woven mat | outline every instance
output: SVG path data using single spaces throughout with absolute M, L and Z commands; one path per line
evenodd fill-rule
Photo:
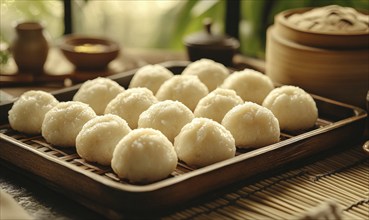
M 207 202 L 181 210 L 172 215 L 166 217 L 163 219 L 356 219 L 369 219 L 369 156 L 364 154 L 360 146 L 357 146 L 315 162 L 306 166 L 283 173 L 277 176 L 270 177 L 227 193 L 211 201 Z

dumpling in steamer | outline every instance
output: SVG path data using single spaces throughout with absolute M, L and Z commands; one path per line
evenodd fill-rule
M 312 96 L 299 87 L 286 85 L 275 89 L 268 94 L 263 103 L 263 106 L 271 110 L 276 117 L 279 121 L 280 126 L 281 130 L 285 130 L 292 131 L 297 130 L 308 129 L 314 126 L 317 120 L 318 116 L 318 110 L 315 102 Z
M 174 145 L 176 151 L 179 159 L 183 161 L 190 166 L 197 167 L 202 167 L 221 161 L 234 157 L 236 152 L 235 141 L 231 133 L 219 123 L 207 118 L 195 118 L 192 122 L 185 125 L 177 137 L 175 138 Z
M 195 117 L 202 117 L 209 118 L 220 123 L 227 112 L 235 106 L 243 103 L 243 100 L 238 96 L 234 90 L 233 90 L 219 88 L 209 93 L 207 96 L 206 96 L 200 100 L 194 111 Z
M 112 166 L 113 171 L 121 178 L 125 178 L 134 183 L 149 183 L 163 179 L 169 176 L 176 168 L 178 159 L 172 143 L 159 131 L 151 128 L 140 128 L 132 131 L 123 138 L 117 145 L 113 153 Z
M 11 109 L 8 113 L 8 117 L 11 128 L 17 131 L 22 132 L 29 134 L 41 134 L 42 123 L 44 119 L 46 113 L 52 108 L 59 103 L 55 97 L 49 93 L 42 91 L 38 91 L 32 90 L 24 93 L 15 101 Z
M 208 90 L 205 84 L 202 83 L 197 76 L 191 75 L 176 75 L 171 78 L 163 83 L 159 89 L 156 95 L 159 101 L 170 100 L 176 100 L 181 102 L 184 104 L 192 111 L 194 110 L 199 100 L 208 94 Z
M 76 148 L 77 152 L 81 157 L 87 161 L 96 162 L 102 165 L 110 165 L 111 163 L 113 152 L 118 142 L 126 135 L 131 131 L 126 121 L 118 116 L 110 114 L 105 114 L 107 115 L 98 116 L 90 120 L 83 126 L 76 139 Z
M 264 99 L 270 91 L 274 89 L 274 85 L 269 77 L 257 71 L 250 69 L 246 69 L 244 70 L 232 73 L 224 82 L 221 86 L 221 88 L 230 89 L 235 90 L 238 95 L 245 101 L 250 101 L 261 105 Z
M 242 148 L 257 148 L 261 147 L 278 142 L 280 137 L 280 131 L 279 124 L 277 119 L 270 110 L 266 108 L 255 103 L 250 102 L 246 102 L 231 109 L 224 117 L 222 121 L 222 125 L 231 132 L 235 140 L 237 147 Z
M 106 107 L 108 103 L 120 93 L 125 89 L 114 81 L 108 78 L 99 77 L 92 80 L 89 80 L 83 83 L 73 98 L 73 101 L 79 101 L 87 104 L 99 115 L 103 114 Z
M 105 114 L 113 114 L 117 115 L 126 120 L 131 129 L 137 128 L 138 124 L 138 119 L 141 113 L 157 102 L 157 98 L 153 95 L 152 91 L 146 88 L 132 88 L 126 90 L 113 99 L 107 106 L 105 110 Z
M 224 80 L 228 77 L 230 73 L 228 69 L 222 64 L 209 59 L 207 59 L 203 58 L 203 59 L 198 60 L 191 63 L 186 67 L 182 73 L 182 75 L 196 75 L 199 77 L 200 81 L 204 83 L 207 87 L 209 91 L 213 91 L 214 90 L 223 83 Z
M 174 139 L 178 134 L 184 125 L 192 121 L 194 116 L 191 110 L 181 102 L 169 100 L 165 100 L 167 101 L 162 101 L 155 104 L 151 106 L 145 111 L 140 115 L 138 122 L 138 128 L 152 128 L 160 131 L 172 142 L 174 142 Z
M 158 64 L 154 64 L 154 65 L 149 64 L 149 65 L 144 66 L 137 70 L 132 79 L 129 86 L 130 88 L 139 87 L 143 87 L 147 88 L 153 92 L 153 94 L 157 94 L 156 93 L 162 84 L 167 80 L 173 76 L 172 72 L 166 68 Z
M 54 107 L 46 113 L 42 126 L 42 135 L 48 143 L 59 146 L 64 147 L 75 147 L 76 138 L 85 123 L 95 117 L 97 116 L 93 109 L 86 104 L 81 102 L 73 101 L 68 102 L 61 102 Z

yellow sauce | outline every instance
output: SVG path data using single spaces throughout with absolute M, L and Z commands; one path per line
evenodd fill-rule
M 82 53 L 98 53 L 106 51 L 106 46 L 102 44 L 90 44 L 89 43 L 80 45 L 74 47 L 74 51 Z

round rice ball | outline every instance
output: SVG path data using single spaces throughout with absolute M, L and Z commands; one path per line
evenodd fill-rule
M 137 70 L 132 79 L 129 86 L 130 88 L 139 87 L 143 87 L 147 88 L 153 92 L 153 94 L 157 94 L 156 93 L 162 84 L 167 80 L 173 76 L 172 72 L 166 68 L 158 64 L 154 64 L 154 65 L 149 64 L 149 65 L 144 66 Z
M 222 64 L 209 59 L 207 59 L 203 58 L 203 59 L 198 60 L 191 63 L 186 67 L 182 73 L 182 75 L 197 75 L 202 82 L 206 85 L 209 91 L 213 91 L 214 90 L 223 83 L 224 80 L 228 77 L 230 73 L 228 69 Z
M 274 89 L 274 85 L 269 77 L 257 71 L 250 69 L 245 69 L 245 70 L 232 73 L 224 82 L 221 86 L 221 88 L 230 89 L 235 90 L 238 95 L 245 101 L 250 101 L 261 105 L 264 99 L 270 91 Z
M 102 165 L 111 165 L 111 163 L 113 152 L 117 144 L 124 136 L 128 134 L 131 130 L 126 121 L 118 116 L 110 114 L 105 114 L 107 115 L 98 116 L 90 120 L 83 126 L 76 139 L 76 149 L 79 156 L 87 161 L 96 162 Z
M 309 94 L 299 87 L 286 85 L 275 89 L 268 94 L 263 103 L 263 106 L 271 110 L 276 117 L 279 121 L 280 129 L 283 130 L 293 131 L 295 130 L 308 129 L 314 126 L 317 120 L 318 116 L 318 110 L 315 102 L 313 98 Z
M 88 104 L 96 113 L 96 114 L 100 115 L 104 114 L 104 111 L 108 103 L 120 93 L 124 91 L 124 88 L 114 81 L 108 78 L 99 77 L 92 80 L 89 80 L 83 83 L 73 98 L 73 101 L 79 101 Z
M 163 179 L 169 176 L 176 168 L 178 159 L 172 143 L 159 131 L 149 128 L 140 128 L 130 132 L 118 143 L 114 151 L 112 161 L 112 170 L 121 178 L 125 178 L 134 183 L 149 183 Z
M 206 86 L 201 82 L 197 76 L 191 75 L 176 75 L 171 78 L 163 83 L 159 89 L 156 95 L 159 101 L 170 100 L 176 100 L 181 102 L 184 104 L 192 111 L 194 110 L 199 100 L 208 94 L 208 90 Z
M 211 92 L 206 96 L 200 100 L 194 111 L 195 117 L 202 117 L 209 118 L 221 124 L 221 122 L 225 114 L 231 109 L 237 105 L 242 104 L 243 100 L 238 96 L 234 90 L 218 88 Z
M 141 113 L 157 102 L 157 98 L 153 95 L 152 91 L 146 88 L 132 88 L 126 90 L 121 93 L 110 102 L 107 106 L 105 110 L 105 114 L 113 114 L 117 115 L 126 120 L 131 129 L 134 129 L 138 127 L 138 119 Z
M 234 157 L 236 150 L 235 141 L 231 133 L 219 123 L 207 118 L 196 118 L 191 122 L 184 126 L 179 134 L 175 139 L 174 143 L 174 147 L 177 153 L 179 159 L 183 161 L 190 166 L 195 167 L 202 167 L 221 161 Z
M 165 100 L 167 101 L 162 101 L 155 104 L 151 106 L 145 111 L 140 115 L 138 122 L 138 128 L 152 128 L 160 131 L 172 142 L 174 142 L 174 139 L 178 134 L 184 125 L 192 121 L 194 116 L 191 110 L 181 102 L 169 100 Z
M 29 134 L 41 134 L 42 123 L 44 119 L 46 113 L 52 108 L 59 103 L 54 96 L 49 93 L 42 91 L 38 91 L 32 90 L 24 93 L 15 101 L 12 107 L 8 113 L 8 118 L 11 128 L 17 131 L 22 132 Z
M 97 116 L 93 109 L 86 104 L 81 102 L 73 101 L 69 101 L 67 102 L 61 102 L 54 107 L 46 113 L 42 126 L 42 135 L 48 143 L 59 146 L 64 147 L 74 147 L 76 142 L 76 138 L 85 123 L 95 117 Z
M 270 110 L 266 108 L 255 103 L 250 102 L 246 102 L 231 109 L 225 116 L 222 121 L 222 125 L 231 132 L 236 141 L 236 145 L 240 148 L 256 148 L 261 147 L 278 142 L 280 137 L 280 131 L 279 124 L 277 119 Z

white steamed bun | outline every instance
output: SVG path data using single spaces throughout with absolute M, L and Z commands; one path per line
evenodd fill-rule
M 207 86 L 209 91 L 212 91 L 222 84 L 224 80 L 228 77 L 230 73 L 228 69 L 222 64 L 209 59 L 207 59 L 203 58 L 203 59 L 198 60 L 191 63 L 186 67 L 182 73 L 182 75 L 197 75 L 202 82 Z
M 107 115 L 98 116 L 90 120 L 83 126 L 76 139 L 76 149 L 79 156 L 87 161 L 96 162 L 102 165 L 110 165 L 111 163 L 113 152 L 118 142 L 126 135 L 131 131 L 126 121 L 118 116 L 110 114 L 105 114 Z
M 93 109 L 86 104 L 81 102 L 73 101 L 69 101 L 67 102 L 61 102 L 54 107 L 46 113 L 42 126 L 42 135 L 48 143 L 59 146 L 64 147 L 74 147 L 76 142 L 76 138 L 85 123 L 96 116 L 96 114 Z
M 230 75 L 224 82 L 220 88 L 231 89 L 235 90 L 238 95 L 245 101 L 250 101 L 261 105 L 264 99 L 267 95 L 274 87 L 273 83 L 269 77 L 257 71 L 250 69 L 246 69 L 244 70 L 235 72 Z
M 117 145 L 113 153 L 112 166 L 113 171 L 121 178 L 125 178 L 134 183 L 148 183 L 163 179 L 169 176 L 176 168 L 178 159 L 172 143 L 159 131 L 151 128 L 140 128 L 132 131 L 123 138 Z
M 229 111 L 224 117 L 222 121 L 222 125 L 231 132 L 236 141 L 236 145 L 241 148 L 256 148 L 261 147 L 278 142 L 280 135 L 280 131 L 279 124 L 277 119 L 270 110 L 266 108 L 255 103 L 249 102 L 245 102 L 244 104 L 236 106 Z
M 194 110 L 199 100 L 208 94 L 208 90 L 206 86 L 201 82 L 197 76 L 191 75 L 176 75 L 164 82 L 156 94 L 159 101 L 170 100 L 176 100 L 181 102 L 184 104 L 192 111 Z
M 298 87 L 286 85 L 275 89 L 268 94 L 263 103 L 263 106 L 271 110 L 276 117 L 279 121 L 280 126 L 281 130 L 287 130 L 291 131 L 296 130 L 307 129 L 313 127 L 318 117 L 318 110 L 315 102 L 313 98 L 306 92 L 302 89 Z
M 177 153 L 179 159 L 183 161 L 190 166 L 197 167 L 202 167 L 221 161 L 234 157 L 236 152 L 235 141 L 231 133 L 219 123 L 207 118 L 195 118 L 193 121 L 184 126 L 179 134 L 175 139 L 174 143 L 174 147 Z
M 186 106 L 182 103 L 178 101 L 166 100 L 167 101 L 162 101 L 155 104 L 151 106 L 145 111 L 140 115 L 138 122 L 138 128 L 152 128 L 160 131 L 172 142 L 174 142 L 174 139 L 178 134 L 184 125 L 192 121 L 194 116 L 191 110 Z
M 238 96 L 234 90 L 218 88 L 211 92 L 206 96 L 200 100 L 194 111 L 195 117 L 202 117 L 209 118 L 220 123 L 227 112 L 235 106 L 243 103 L 243 100 Z
M 12 107 L 8 113 L 8 118 L 11 128 L 17 131 L 22 132 L 29 134 L 41 134 L 42 123 L 44 119 L 46 113 L 52 108 L 59 103 L 54 96 L 48 93 L 43 91 L 38 91 L 32 90 L 24 93 L 15 101 Z
M 131 129 L 137 128 L 138 124 L 138 119 L 141 113 L 147 109 L 153 104 L 157 102 L 157 98 L 153 95 L 152 91 L 146 88 L 131 88 L 126 90 L 121 93 L 110 102 L 107 106 L 105 110 L 105 114 L 109 114 L 108 113 L 117 115 L 126 120 Z
M 147 88 L 153 92 L 153 94 L 157 94 L 156 93 L 162 84 L 167 80 L 173 76 L 172 72 L 166 68 L 158 64 L 154 64 L 154 65 L 149 64 L 149 65 L 144 66 L 137 70 L 132 79 L 129 86 L 130 88 L 139 87 L 143 87 Z
M 83 83 L 73 98 L 73 101 L 79 101 L 87 104 L 99 115 L 103 114 L 106 107 L 108 103 L 120 93 L 125 89 L 114 81 L 108 78 L 99 77 L 92 80 L 89 80 Z

